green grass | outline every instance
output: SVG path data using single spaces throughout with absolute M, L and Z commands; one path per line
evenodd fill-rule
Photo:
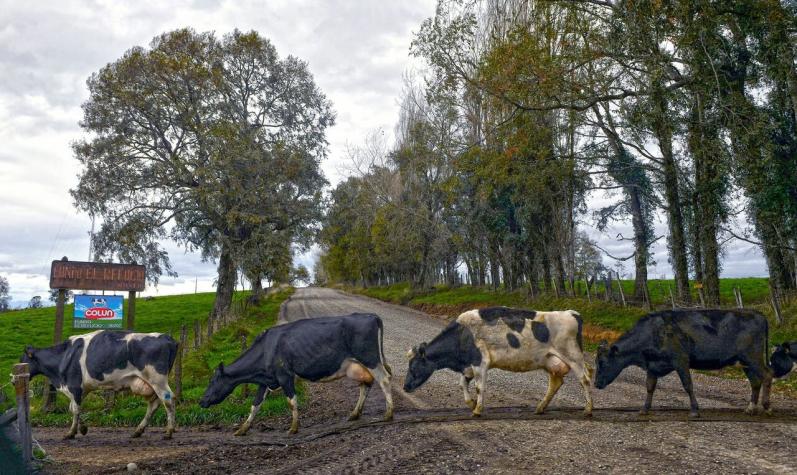
M 198 351 L 190 350 L 183 360 L 183 396 L 176 409 L 177 426 L 204 424 L 229 424 L 238 422 L 248 414 L 255 387 L 249 384 L 249 398 L 242 398 L 243 387 L 239 387 L 225 402 L 208 409 L 201 409 L 198 404 L 214 368 L 222 361 L 229 363 L 239 355 L 241 350 L 241 335 L 246 335 L 250 344 L 255 336 L 275 323 L 281 302 L 288 298 L 294 290 L 290 289 L 272 295 L 262 300 L 259 305 L 246 307 L 242 317 L 215 333 Z M 175 336 L 183 323 L 189 326 L 189 334 L 195 319 L 205 321 L 213 303 L 213 293 L 162 297 L 147 301 L 137 301 L 136 321 L 137 331 L 172 331 Z M 15 330 L 0 342 L 0 366 L 8 368 L 17 361 L 26 343 L 31 342 L 36 346 L 47 346 L 51 344 L 54 308 L 12 312 L 0 315 L 0 328 L 10 328 Z M 147 404 L 142 398 L 125 393 L 118 394 L 112 411 L 106 411 L 102 392 L 93 392 L 83 400 L 83 418 L 89 425 L 116 426 L 134 426 L 143 418 Z M 39 411 L 45 378 L 38 377 L 33 383 L 35 396 L 32 403 L 32 420 L 34 424 L 49 426 L 67 426 L 71 421 L 66 398 L 59 394 L 54 412 L 45 414 Z M 284 397 L 274 396 L 267 399 L 260 410 L 262 415 L 278 414 L 288 410 Z M 153 418 L 153 425 L 165 425 L 165 412 L 160 408 Z M 236 301 L 245 298 L 246 293 L 236 294 Z M 64 329 L 67 336 L 81 332 Z M 65 315 L 72 315 L 70 307 Z M 169 381 L 174 390 L 173 377 Z

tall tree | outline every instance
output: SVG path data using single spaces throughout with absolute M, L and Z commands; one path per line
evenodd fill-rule
M 218 281 L 214 311 L 221 314 L 229 308 L 237 274 L 236 250 L 277 233 L 292 240 L 315 219 L 320 197 L 318 188 L 324 183 L 317 166 L 326 153 L 325 131 L 335 120 L 329 103 L 315 84 L 306 64 L 293 57 L 279 58 L 273 45 L 255 32 L 234 32 L 218 40 L 214 34 L 182 29 L 157 36 L 148 49 L 135 47 L 88 79 L 90 97 L 83 107 L 84 117 L 81 125 L 89 137 L 74 144 L 75 155 L 84 167 L 78 185 L 72 192 L 77 207 L 104 220 L 95 238 L 95 248 L 99 258 L 129 260 L 147 263 L 153 282 L 161 272 L 174 273 L 159 241 L 168 237 L 210 259 L 218 259 Z

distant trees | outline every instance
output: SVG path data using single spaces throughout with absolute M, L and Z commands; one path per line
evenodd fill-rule
M 48 300 L 52 302 L 57 302 L 58 295 L 59 291 L 58 289 L 50 289 L 49 292 Z M 74 292 L 71 290 L 65 290 L 65 296 L 64 303 L 68 303 L 73 300 L 74 296 Z
M 718 305 L 723 245 L 734 238 L 759 244 L 767 259 L 774 292 L 797 288 L 797 70 L 795 66 L 797 10 L 787 3 L 765 0 L 733 0 L 717 2 L 641 2 L 492 0 L 480 2 L 440 1 L 434 17 L 423 22 L 411 47 L 411 52 L 430 66 L 419 84 L 405 93 L 396 144 L 357 176 L 341 184 L 333 193 L 323 235 L 324 268 L 331 279 L 370 283 L 410 280 L 417 286 L 456 281 L 456 271 L 463 265 L 468 282 L 572 294 L 575 279 L 596 271 L 594 249 L 577 230 L 579 223 L 605 230 L 612 222 L 631 222 L 632 234 L 617 237 L 632 244 L 633 252 L 617 260 L 634 260 L 635 299 L 646 300 L 651 245 L 663 236 L 654 236 L 653 221 L 657 215 L 666 219 L 669 256 L 675 278 L 678 301 L 690 302 L 690 280 L 701 281 L 708 305 Z M 615 199 L 589 217 L 585 200 L 599 191 Z
M 43 306 L 42 297 L 40 296 L 33 296 L 30 300 L 28 304 L 28 308 L 33 309 L 42 308 Z
M 279 58 L 271 42 L 255 33 L 235 31 L 218 39 L 213 33 L 200 33 L 185 28 L 154 37 L 149 49 L 136 47 L 88 78 L 89 100 L 83 105 L 84 117 L 81 124 L 88 137 L 75 143 L 74 154 L 83 167 L 78 185 L 72 192 L 76 206 L 103 221 L 93 240 L 97 258 L 146 263 L 150 281 L 157 282 L 158 275 L 175 273 L 159 241 L 169 238 L 218 262 L 218 281 L 214 311 L 221 314 L 229 307 L 239 268 L 257 285 L 261 279 L 289 275 L 292 246 L 305 247 L 310 243 L 312 225 L 320 218 L 320 189 L 326 183 L 317 165 L 326 153 L 325 130 L 335 122 L 330 103 L 315 84 L 305 62 L 293 57 Z
M 10 306 L 10 286 L 6 277 L 0 276 L 0 312 L 5 312 L 9 310 Z

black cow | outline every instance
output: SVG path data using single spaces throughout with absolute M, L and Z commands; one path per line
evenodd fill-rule
M 775 347 L 775 350 L 770 359 L 774 377 L 781 378 L 785 376 L 793 370 L 797 365 L 797 341 L 785 342 Z
M 768 323 L 764 316 L 755 311 L 737 310 L 675 310 L 652 313 L 641 318 L 634 327 L 619 338 L 617 342 L 609 346 L 604 341 L 597 351 L 595 386 L 601 389 L 612 383 L 625 367 L 635 365 L 647 371 L 647 396 L 641 413 L 646 414 L 650 409 L 658 378 L 676 371 L 690 399 L 690 417 L 699 417 L 698 406 L 693 390 L 690 369 L 714 370 L 740 363 L 750 382 L 752 390 L 750 402 L 745 412 L 749 414 L 755 413 L 761 391 L 761 403 L 765 412 L 770 415 L 769 396 L 772 380 L 772 372 L 768 365 Z
M 383 323 L 376 314 L 352 314 L 347 316 L 327 317 L 302 320 L 274 327 L 260 334 L 249 348 L 232 363 L 227 366 L 219 364 L 200 402 L 203 408 L 220 403 L 240 384 L 251 383 L 259 385 L 248 417 L 235 434 L 244 435 L 250 427 L 267 391 L 271 391 L 282 388 L 292 410 L 292 421 L 289 433 L 296 433 L 298 429 L 298 412 L 294 382 L 296 377 L 315 382 L 328 382 L 345 376 L 360 383 L 360 396 L 349 420 L 355 420 L 361 415 L 367 394 L 375 378 L 384 394 L 386 401 L 385 421 L 393 418 L 393 406 L 390 383 L 391 370 L 385 361 L 382 344 L 383 332 Z
M 73 420 L 70 429 L 65 438 L 74 438 L 79 427 L 84 436 L 88 428 L 79 421 L 81 401 L 89 392 L 100 389 L 121 390 L 128 389 L 133 393 L 145 397 L 148 401 L 147 413 L 132 435 L 136 438 L 143 433 L 161 401 L 167 413 L 166 438 L 171 438 L 175 428 L 175 412 L 172 392 L 168 384 L 168 375 L 177 353 L 177 344 L 168 334 L 100 330 L 86 334 L 74 336 L 53 347 L 38 349 L 28 346 L 20 361 L 29 364 L 31 377 L 42 374 L 48 378 L 57 389 L 69 398 Z

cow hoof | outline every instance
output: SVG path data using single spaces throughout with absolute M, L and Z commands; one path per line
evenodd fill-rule
M 81 434 L 85 436 L 87 433 L 88 429 L 86 425 L 81 425 L 79 430 Z
M 472 412 L 472 417 L 476 418 L 481 417 L 481 413 L 479 412 Z
M 748 406 L 744 411 L 745 414 L 750 415 L 755 415 L 756 411 L 756 408 L 753 406 Z
M 138 438 L 142 436 L 143 431 L 134 431 L 136 432 L 132 433 L 130 437 L 133 438 Z
M 583 413 L 584 417 L 589 418 L 591 418 L 593 415 L 592 411 L 584 411 Z
M 392 413 L 390 414 L 386 414 L 383 419 L 385 422 L 389 422 L 393 420 L 393 415 Z
M 293 435 L 297 433 L 298 433 L 298 428 L 290 428 L 288 432 L 289 435 Z
M 472 410 L 474 410 L 476 406 L 476 402 L 472 400 L 466 400 L 466 405 Z
M 238 429 L 238 430 L 234 432 L 234 436 L 243 436 L 247 435 L 248 431 L 246 430 Z
M 360 418 L 360 414 L 350 414 L 347 420 L 350 421 L 355 421 L 359 419 Z
M 163 436 L 163 440 L 171 440 L 172 438 L 172 434 L 171 432 L 168 432 Z
M 63 440 L 71 440 L 75 438 L 75 434 L 68 434 L 63 437 Z
M 768 416 L 773 416 L 773 410 L 770 408 L 766 408 L 768 409 L 764 409 L 763 413 L 764 415 L 770 417 Z
M 696 419 L 700 417 L 699 413 L 696 411 L 691 411 L 689 414 L 689 418 L 692 419 Z
M 650 413 L 650 411 L 646 409 L 641 409 L 639 412 L 639 416 L 648 416 Z

